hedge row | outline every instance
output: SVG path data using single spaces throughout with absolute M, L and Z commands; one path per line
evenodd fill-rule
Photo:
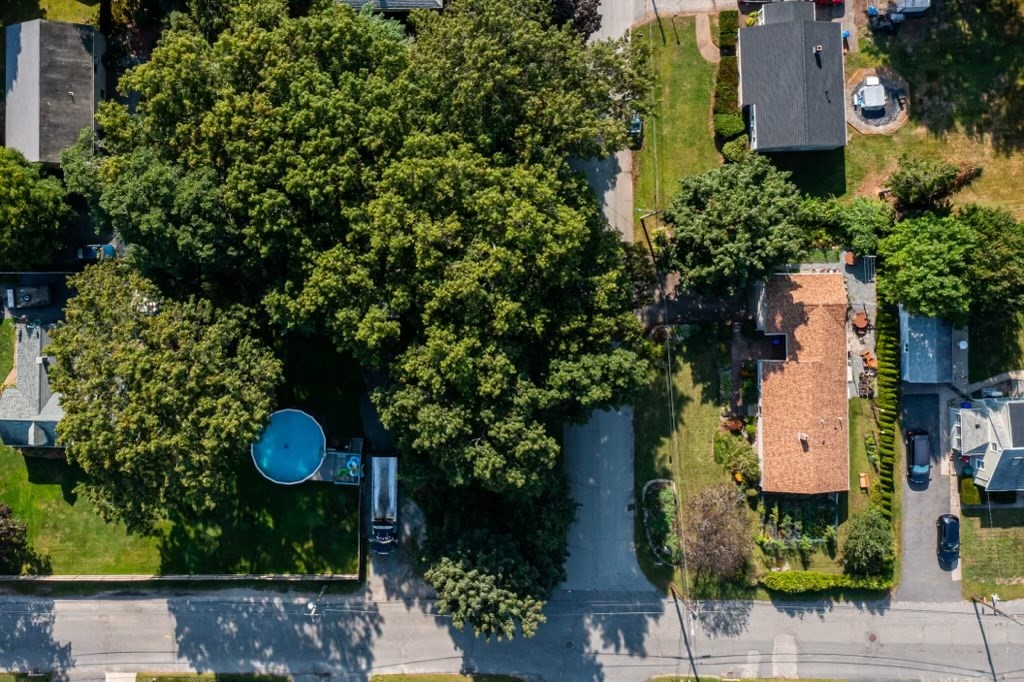
M 714 109 L 714 114 L 737 114 L 739 106 L 739 96 L 738 92 L 739 82 L 738 62 L 735 56 L 723 56 L 720 60 L 716 79 Z
M 719 47 L 728 49 L 735 48 L 737 41 L 737 35 L 739 28 L 740 16 L 738 11 L 734 10 L 728 10 L 720 13 L 719 20 Z
M 877 405 L 879 413 L 878 422 L 880 433 L 878 446 L 879 468 L 879 476 L 881 491 L 881 509 L 888 520 L 893 522 L 893 499 L 897 479 L 896 466 L 897 419 L 899 406 L 900 364 L 899 332 L 897 318 L 892 309 L 882 305 L 878 310 L 875 328 L 876 334 L 876 353 L 878 361 L 877 382 Z
M 885 591 L 889 590 L 895 585 L 891 577 L 864 577 L 808 571 L 774 571 L 769 573 L 761 579 L 762 585 L 768 590 L 790 594 L 796 594 L 823 591 L 836 588 L 874 590 Z

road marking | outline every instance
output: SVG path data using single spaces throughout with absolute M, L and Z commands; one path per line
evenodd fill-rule
M 777 635 L 774 640 L 772 659 L 772 678 L 779 678 L 794 679 L 798 678 L 798 671 L 797 658 L 798 650 L 795 637 L 791 635 Z
M 749 650 L 748 649 L 746 663 L 742 666 L 742 670 L 739 677 L 744 678 L 755 678 L 759 677 L 759 671 L 760 667 L 761 655 L 759 651 L 755 649 Z

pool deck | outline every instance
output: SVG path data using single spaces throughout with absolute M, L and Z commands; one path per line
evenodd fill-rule
M 328 482 L 338 484 L 359 485 L 360 478 L 352 479 L 345 471 L 345 462 L 350 456 L 355 455 L 362 457 L 363 449 L 363 438 L 351 438 L 338 450 L 328 449 L 321 465 L 309 480 L 313 481 Z

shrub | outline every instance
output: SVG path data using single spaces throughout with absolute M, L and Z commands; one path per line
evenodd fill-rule
M 645 495 L 645 520 L 652 544 L 652 550 L 663 560 L 673 564 L 679 564 L 682 556 L 677 525 L 677 502 L 674 490 L 669 487 L 663 487 L 658 490 L 656 495 Z
M 757 25 L 759 18 L 760 10 L 756 10 L 748 14 L 745 19 L 745 26 L 749 27 Z
M 725 159 L 730 162 L 737 163 L 742 161 L 745 156 L 749 153 L 749 144 L 746 136 L 742 136 L 724 144 L 722 148 L 722 153 Z
M 716 433 L 713 442 L 713 456 L 715 461 L 727 469 L 730 474 L 738 474 L 747 487 L 756 486 L 760 480 L 760 471 L 758 457 L 748 442 L 742 438 L 721 433 Z
M 849 530 L 843 550 L 844 571 L 852 575 L 884 575 L 889 573 L 895 557 L 895 549 L 892 526 L 883 511 L 877 508 L 869 508 L 866 513 L 854 515 L 849 521 Z M 882 508 L 891 508 L 891 494 L 883 490 L 882 499 Z
M 737 35 L 739 28 L 739 12 L 735 10 L 728 10 L 720 13 L 719 18 L 719 31 L 720 35 L 719 42 L 719 47 L 728 49 L 735 48 L 738 39 Z
M 715 92 L 714 113 L 719 114 L 736 114 L 739 107 L 738 91 L 739 81 L 738 64 L 735 56 L 723 56 L 720 61 L 716 80 Z
M 836 588 L 878 590 L 889 590 L 894 586 L 891 577 L 859 577 L 842 574 L 833 574 L 810 571 L 773 571 L 761 578 L 761 584 L 767 589 L 788 594 L 794 594 L 823 591 Z
M 898 168 L 890 177 L 887 184 L 897 199 L 903 206 L 928 208 L 942 205 L 951 194 L 967 185 L 981 174 L 981 169 L 975 166 L 961 165 L 952 162 L 924 160 L 905 156 L 900 159 Z
M 714 114 L 714 130 L 717 135 L 725 140 L 730 140 L 744 133 L 746 128 L 742 118 L 737 114 Z
M 981 504 L 981 491 L 975 484 L 973 478 L 969 477 L 965 477 L 960 480 L 960 493 L 962 505 L 974 505 Z

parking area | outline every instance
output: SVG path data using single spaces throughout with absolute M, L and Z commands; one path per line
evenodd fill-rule
M 932 468 L 929 483 L 920 485 L 907 483 L 904 457 L 898 471 L 903 481 L 903 553 L 902 577 L 896 596 L 900 601 L 940 601 L 957 600 L 961 598 L 960 582 L 954 580 L 954 566 L 939 566 L 936 554 L 936 518 L 950 511 L 950 483 L 948 475 L 943 475 L 942 456 L 940 430 L 940 397 L 938 393 L 903 395 L 903 430 L 928 430 Z

